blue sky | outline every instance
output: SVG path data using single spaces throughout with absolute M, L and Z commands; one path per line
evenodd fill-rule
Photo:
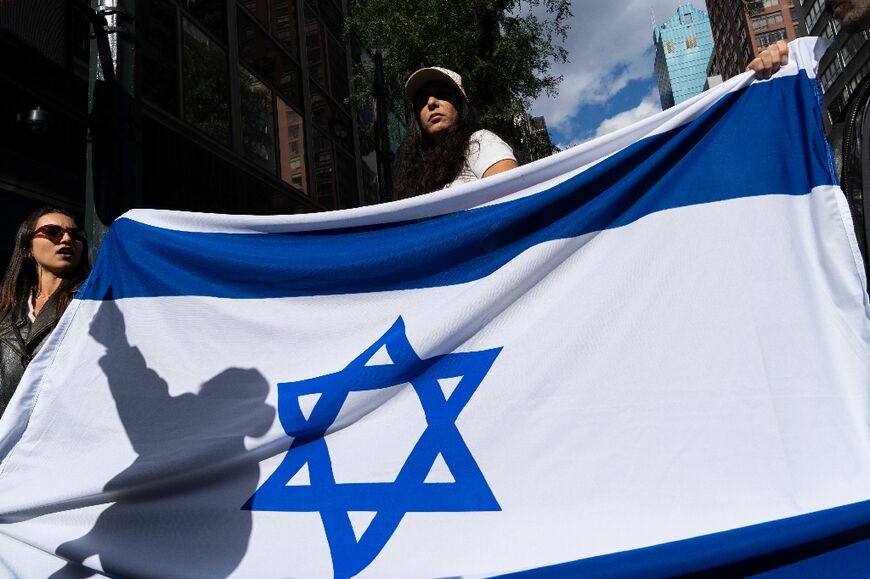
M 680 4 L 689 3 L 672 0 L 573 0 L 571 28 L 564 44 L 569 53 L 569 63 L 554 66 L 554 72 L 565 77 L 555 98 L 542 95 L 533 103 L 530 113 L 545 116 L 553 142 L 564 148 L 615 130 L 658 112 L 660 105 L 654 70 L 654 52 L 652 42 L 653 16 L 658 25 L 669 19 Z M 690 2 L 706 12 L 705 1 Z

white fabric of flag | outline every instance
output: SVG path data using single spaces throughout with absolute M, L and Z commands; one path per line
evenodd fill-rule
M 870 305 L 851 218 L 823 134 L 815 70 L 819 49 L 811 40 L 792 43 L 793 61 L 769 82 L 742 75 L 636 125 L 504 174 L 406 201 L 314 215 L 249 217 L 134 210 L 112 224 L 92 274 L 31 366 L 0 423 L 0 577 L 283 577 L 370 577 L 667 575 L 722 570 L 740 574 L 799 564 L 844 545 L 861 546 L 870 520 Z

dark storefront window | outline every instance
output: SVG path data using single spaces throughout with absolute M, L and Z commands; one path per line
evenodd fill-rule
M 242 146 L 244 155 L 271 173 L 275 173 L 275 156 L 273 120 L 274 116 L 272 91 L 262 83 L 246 69 L 240 67 L 240 91 Z
M 176 9 L 162 1 L 155 0 L 144 4 L 140 16 L 142 24 L 142 60 L 143 74 L 142 93 L 145 98 L 174 115 L 178 115 L 178 86 L 177 31 Z
M 282 99 L 278 98 L 277 103 L 278 135 L 279 142 L 280 176 L 282 180 L 306 194 L 308 193 L 307 176 L 305 157 L 305 134 L 302 116 L 285 103 Z
M 224 144 L 229 144 L 230 133 L 227 64 L 226 52 L 194 25 L 185 19 L 184 25 L 183 70 L 183 93 L 184 119 L 193 126 Z

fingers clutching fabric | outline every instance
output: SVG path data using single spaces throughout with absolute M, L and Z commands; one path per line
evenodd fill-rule
M 789 52 L 788 45 L 784 40 L 779 40 L 759 53 L 757 57 L 748 64 L 747 69 L 755 71 L 755 76 L 759 79 L 768 79 L 780 69 L 780 68 L 788 63 Z

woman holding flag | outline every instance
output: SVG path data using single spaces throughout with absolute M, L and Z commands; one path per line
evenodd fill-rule
M 40 349 L 70 302 L 77 289 L 89 272 L 86 237 L 72 213 L 64 209 L 44 207 L 29 215 L 19 227 L 12 256 L 0 288 L 0 416 L 4 412 L 29 362 Z
M 461 76 L 452 70 L 437 67 L 419 69 L 409 77 L 405 86 L 406 97 L 411 101 L 416 122 L 410 124 L 408 133 L 398 152 L 398 164 L 395 188 L 399 198 L 411 197 L 483 178 L 517 167 L 517 161 L 510 146 L 494 133 L 481 128 L 474 110 L 465 93 Z

